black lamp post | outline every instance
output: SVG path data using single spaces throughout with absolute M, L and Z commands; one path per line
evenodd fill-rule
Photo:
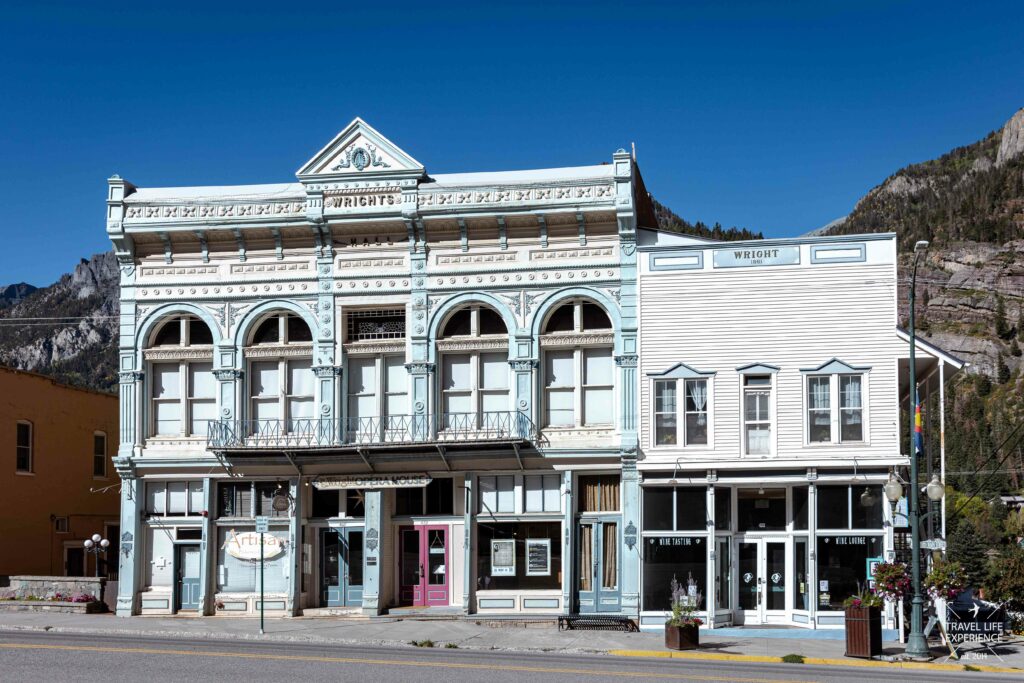
M 94 534 L 91 538 L 85 540 L 83 544 L 86 552 L 94 554 L 94 559 L 95 577 L 99 578 L 99 557 L 101 552 L 105 554 L 110 544 L 109 539 L 102 538 L 100 534 Z

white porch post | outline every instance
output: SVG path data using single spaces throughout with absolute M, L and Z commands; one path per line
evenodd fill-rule
M 940 406 L 939 410 L 940 416 L 939 420 L 940 438 L 940 479 L 945 486 L 946 480 L 945 436 L 945 393 L 944 389 L 945 385 L 945 361 L 940 357 L 939 360 L 939 402 Z M 947 517 L 946 504 L 947 496 L 943 496 L 940 502 L 941 508 L 941 534 L 943 539 L 946 539 L 946 531 Z

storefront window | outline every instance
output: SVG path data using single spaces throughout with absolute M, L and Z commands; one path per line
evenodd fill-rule
M 810 589 L 808 569 L 808 539 L 804 537 L 796 537 L 794 541 L 794 567 L 797 581 L 793 595 L 793 608 L 799 610 L 808 610 L 810 603 Z
M 739 529 L 745 531 L 785 530 L 786 526 L 786 489 L 738 489 L 738 501 L 737 505 Z
M 251 546 L 258 543 L 258 536 L 252 527 L 219 528 L 218 535 L 218 563 L 217 586 L 218 592 L 232 592 L 251 593 L 259 590 L 260 565 L 258 551 L 252 553 Z M 287 543 L 288 530 L 276 530 L 266 535 L 276 537 L 278 544 L 264 544 L 265 555 L 263 572 L 264 576 L 264 591 L 270 593 L 288 592 L 288 569 L 290 565 L 290 550 Z M 277 555 L 270 557 L 276 547 Z M 254 555 L 254 559 L 247 558 Z
M 880 529 L 883 521 L 882 508 L 884 496 L 883 486 L 868 486 L 864 487 L 856 486 L 852 487 L 851 524 L 851 529 Z
M 732 528 L 732 489 L 728 488 L 715 488 L 715 529 L 722 531 L 730 531 Z
M 849 486 L 843 486 L 818 486 L 816 492 L 818 517 L 816 526 L 820 529 L 849 529 Z
M 692 598 L 700 594 L 699 609 L 704 609 L 706 604 L 705 590 L 707 575 L 707 541 L 705 537 L 688 537 L 668 537 L 646 538 L 643 568 L 643 590 L 642 609 L 650 611 L 667 611 L 671 609 L 671 582 L 674 577 Z
M 560 589 L 562 584 L 561 522 L 515 522 L 487 523 L 479 522 L 477 528 L 477 590 L 503 590 Z
M 579 477 L 580 503 L 580 512 L 601 512 L 616 511 L 620 509 L 619 483 L 620 479 L 618 475 L 587 475 Z
M 649 531 L 670 531 L 673 527 L 673 510 L 674 490 L 670 487 L 645 487 L 643 491 L 643 529 Z
M 703 531 L 707 525 L 707 514 L 706 489 L 702 487 L 649 487 L 644 489 L 644 516 L 643 527 L 645 531 Z
M 842 485 L 844 486 L 819 486 L 817 490 L 818 506 L 818 529 L 879 529 L 882 525 L 882 509 L 884 494 L 881 486 Z
M 864 586 L 867 582 L 866 574 L 868 558 L 881 557 L 883 553 L 882 536 L 830 535 L 817 536 L 818 587 L 818 608 L 824 610 L 843 610 L 843 600 L 858 592 L 858 585 Z

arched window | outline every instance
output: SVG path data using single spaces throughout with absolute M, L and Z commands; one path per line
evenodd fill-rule
M 309 431 L 315 413 L 314 406 L 315 380 L 312 370 L 312 332 L 303 319 L 292 313 L 274 313 L 256 324 L 245 348 L 245 355 L 249 365 L 250 417 L 256 422 L 254 429 L 280 430 L 284 432 Z
M 438 427 L 454 429 L 498 428 L 509 412 L 509 397 L 508 330 L 500 315 L 488 306 L 474 305 L 455 311 L 443 324 L 437 344 L 440 361 L 440 387 L 441 417 Z
M 151 336 L 151 342 L 143 354 L 149 363 L 151 410 L 150 435 L 160 437 L 206 437 L 208 421 L 216 419 L 216 383 L 212 374 L 213 344 L 212 332 L 205 322 L 194 316 L 184 315 L 171 318 L 161 324 Z
M 540 341 L 543 353 L 543 401 L 544 425 L 550 427 L 578 427 L 609 426 L 613 424 L 613 401 L 614 367 L 612 360 L 613 332 L 611 320 L 602 307 L 588 301 L 578 300 L 560 305 L 550 313 L 544 326 Z

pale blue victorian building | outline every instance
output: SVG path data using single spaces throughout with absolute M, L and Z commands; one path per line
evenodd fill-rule
M 638 613 L 639 589 L 637 230 L 655 225 L 652 206 L 632 156 L 621 150 L 600 165 L 526 171 L 436 175 L 358 118 L 300 168 L 295 183 L 223 187 L 139 188 L 116 176 L 109 180 L 106 229 L 121 262 L 120 445 L 116 464 L 123 479 L 118 614 L 247 614 L 257 610 L 261 587 L 269 614 L 378 612 L 403 607 L 474 613 L 562 614 L 572 612 Z M 257 559 L 262 548 L 266 566 L 262 586 Z M 266 518 L 267 534 L 256 534 L 257 519 Z

